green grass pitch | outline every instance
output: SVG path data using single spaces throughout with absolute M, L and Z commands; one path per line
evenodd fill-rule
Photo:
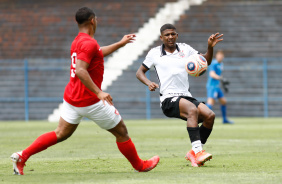
M 196 168 L 191 167 L 189 162 L 184 157 L 187 151 L 191 148 L 185 122 L 177 119 L 148 120 L 124 120 L 128 128 L 129 134 L 133 141 L 141 158 L 147 159 L 155 155 L 160 155 L 160 163 L 155 169 L 147 173 L 138 173 L 134 171 L 130 164 L 117 149 L 114 137 L 91 122 L 83 121 L 71 138 L 31 157 L 26 164 L 24 176 L 16 176 L 12 174 L 12 163 L 9 158 L 12 153 L 25 148 L 41 134 L 55 129 L 57 125 L 41 121 L 21 122 L 0 122 L 0 183 L 17 183 L 21 184 L 30 183 L 48 184 L 53 183 L 67 184 L 76 183 L 82 184 L 89 183 L 103 183 L 126 184 L 143 183 L 178 184 L 182 183 L 201 184 L 234 184 L 248 183 L 259 184 L 282 183 L 282 118 L 233 118 L 235 125 L 224 125 L 220 123 L 220 119 L 216 119 L 214 129 L 204 149 L 208 152 L 213 154 L 213 159 L 206 163 L 204 167 Z

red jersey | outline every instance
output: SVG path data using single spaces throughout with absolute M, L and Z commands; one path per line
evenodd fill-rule
M 79 33 L 72 43 L 70 52 L 71 56 L 71 61 L 72 61 L 70 69 L 70 80 L 65 89 L 64 96 L 64 100 L 70 104 L 77 107 L 83 107 L 92 105 L 100 101 L 96 94 L 89 90 L 80 80 L 75 74 L 76 62 L 77 59 L 81 60 L 90 64 L 87 70 L 90 76 L 93 81 L 97 86 L 97 87 L 101 89 L 101 85 L 103 80 L 104 68 L 104 63 L 103 54 L 101 49 L 96 40 L 89 35 L 85 33 Z

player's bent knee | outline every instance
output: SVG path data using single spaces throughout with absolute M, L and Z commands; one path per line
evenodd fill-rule
M 198 110 L 196 106 L 191 106 L 190 108 L 189 106 L 188 112 L 188 116 L 198 116 Z
M 197 117 L 198 115 L 198 111 L 196 107 L 190 106 L 190 107 L 184 110 L 181 110 L 180 112 L 180 116 L 186 118 L 186 119 L 194 117 Z
M 109 130 L 108 131 L 112 133 L 116 138 L 117 142 L 123 142 L 128 140 L 129 138 L 128 132 L 126 126 L 122 120 L 121 120 L 117 126 Z
M 207 121 L 213 123 L 215 119 L 215 113 L 211 110 L 210 110 L 207 117 Z
M 67 139 L 71 136 L 73 132 L 64 132 L 59 130 L 55 130 L 55 131 L 57 138 L 57 142 L 61 142 Z
M 119 142 L 124 142 L 128 140 L 129 140 L 129 135 L 127 133 L 123 133 L 119 132 L 120 133 L 111 133 L 116 137 L 116 141 Z

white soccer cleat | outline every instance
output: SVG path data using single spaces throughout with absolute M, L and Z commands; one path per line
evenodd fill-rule
M 23 170 L 23 169 L 25 165 L 26 160 L 23 159 L 22 154 L 22 150 L 21 152 L 17 152 L 12 154 L 10 157 L 13 163 L 13 168 L 15 176 L 16 175 L 24 175 Z

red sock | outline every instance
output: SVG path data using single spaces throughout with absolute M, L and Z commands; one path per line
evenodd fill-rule
M 27 160 L 29 157 L 35 154 L 44 150 L 53 145 L 57 143 L 57 137 L 55 132 L 53 131 L 51 132 L 50 132 L 43 134 L 36 139 L 33 143 L 22 152 L 22 157 Z
M 130 138 L 128 141 L 122 142 L 117 142 L 117 145 L 121 153 L 126 157 L 133 167 L 133 168 L 137 170 L 141 170 L 143 166 L 143 160 L 140 159 L 138 155 L 134 144 Z

